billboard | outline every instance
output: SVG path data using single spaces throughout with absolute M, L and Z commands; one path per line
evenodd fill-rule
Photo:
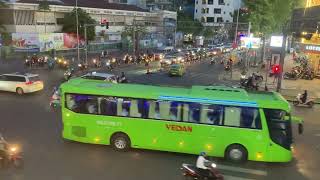
M 12 36 L 12 45 L 14 48 L 16 52 L 44 52 L 49 51 L 53 49 L 58 50 L 63 50 L 73 48 L 77 48 L 77 38 L 76 34 L 58 33 L 48 33 L 44 34 L 32 33 L 13 33 Z M 85 41 L 82 39 L 80 39 L 80 47 L 83 47 L 85 45 Z
M 272 47 L 282 47 L 283 41 L 283 36 L 271 36 L 271 40 L 270 45 Z
M 241 37 L 240 40 L 241 47 L 251 49 L 255 49 L 260 48 L 261 40 L 260 38 L 248 37 Z
M 12 45 L 15 49 L 15 51 L 20 52 L 39 52 L 40 50 L 40 44 L 39 37 L 38 33 L 12 33 Z
M 68 49 L 71 48 L 77 48 L 77 35 L 72 33 L 64 33 L 63 35 L 64 47 Z M 80 39 L 80 45 L 78 46 L 83 47 L 84 47 L 85 43 L 84 39 Z
M 49 51 L 53 49 L 60 50 L 67 49 L 64 46 L 64 44 L 63 33 L 49 33 L 45 34 L 39 34 L 40 47 L 40 51 L 42 52 Z

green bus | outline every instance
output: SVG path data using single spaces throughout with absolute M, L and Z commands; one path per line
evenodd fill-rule
M 289 103 L 279 94 L 275 92 L 248 92 L 242 89 L 218 86 L 194 86 L 190 88 L 156 86 L 132 84 L 117 84 L 81 79 L 74 79 L 61 85 L 60 90 L 62 95 L 61 100 L 63 127 L 63 138 L 70 140 L 87 143 L 110 145 L 117 150 L 124 151 L 130 148 L 137 148 L 194 154 L 198 154 L 204 150 L 209 156 L 224 157 L 232 161 L 242 161 L 247 160 L 271 162 L 289 162 L 292 158 L 291 146 L 292 142 L 292 131 L 290 109 Z

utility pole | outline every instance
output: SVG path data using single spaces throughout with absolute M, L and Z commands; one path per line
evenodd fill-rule
M 76 0 L 76 24 L 77 38 L 77 60 L 79 64 L 80 62 L 80 50 L 79 45 L 80 47 L 79 32 L 79 27 L 78 12 L 78 0 Z
M 283 35 L 283 39 L 281 51 L 280 58 L 280 72 L 278 76 L 277 89 L 276 88 L 277 92 L 280 92 L 282 82 L 283 70 L 284 63 L 286 52 L 285 50 L 286 48 L 287 33 L 284 30 L 283 33 L 284 31 Z
M 238 7 L 237 15 L 236 28 L 235 32 L 234 43 L 237 43 L 237 35 L 239 20 L 239 15 L 240 7 Z
M 88 49 L 87 43 L 88 45 L 87 34 L 87 26 L 85 23 L 84 27 L 85 41 L 85 63 L 88 64 L 88 52 L 87 47 Z

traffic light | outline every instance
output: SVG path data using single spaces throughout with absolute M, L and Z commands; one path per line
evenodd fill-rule
M 101 27 L 106 27 L 106 29 L 109 29 L 109 21 L 108 23 L 107 19 L 102 19 L 100 23 Z

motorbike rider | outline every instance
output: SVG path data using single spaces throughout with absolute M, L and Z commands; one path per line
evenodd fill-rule
M 307 90 L 305 90 L 300 99 L 302 103 L 305 103 L 307 100 L 308 95 Z
M 124 72 L 122 72 L 120 77 L 119 78 L 118 82 L 123 83 L 127 82 L 127 79 Z
M 210 161 L 205 158 L 207 158 L 207 154 L 205 152 L 201 152 L 197 160 L 196 165 L 196 166 L 198 170 L 200 175 L 204 177 L 208 177 L 212 174 L 211 173 L 209 169 L 206 164 L 210 163 Z
M 5 164 L 9 161 L 8 146 L 9 146 L 7 142 L 5 140 L 1 134 L 0 135 L 0 156 L 3 160 L 3 162 L 1 163 Z

